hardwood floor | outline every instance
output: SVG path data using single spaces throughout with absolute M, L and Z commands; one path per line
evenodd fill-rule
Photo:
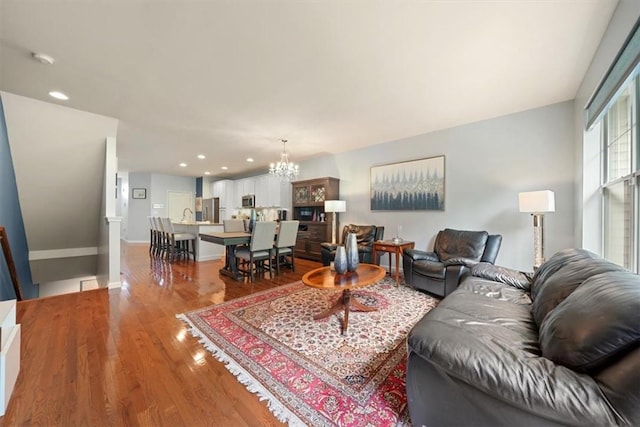
M 271 281 L 260 275 L 253 284 L 238 282 L 218 274 L 222 261 L 170 263 L 151 259 L 144 244 L 122 244 L 122 289 L 108 291 L 104 289 L 18 302 L 17 319 L 22 326 L 21 371 L 5 415 L 0 420 L 2 426 L 40 425 L 55 426 L 281 426 L 258 397 L 247 390 L 187 332 L 185 325 L 175 318 L 176 314 L 228 300 L 298 280 L 308 271 L 321 265 L 312 261 L 296 259 L 296 272 L 285 269 Z

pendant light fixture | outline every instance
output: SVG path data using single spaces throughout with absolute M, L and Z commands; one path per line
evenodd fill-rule
M 277 176 L 284 180 L 289 181 L 294 177 L 298 176 L 299 172 L 299 166 L 289 160 L 288 154 L 286 150 L 286 139 L 282 139 L 281 141 L 283 144 L 283 151 L 281 154 L 280 161 L 276 163 L 271 163 L 269 169 L 269 174 Z

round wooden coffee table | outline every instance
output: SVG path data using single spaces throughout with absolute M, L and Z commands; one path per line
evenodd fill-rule
M 374 311 L 378 308 L 365 305 L 353 298 L 351 290 L 357 288 L 368 286 L 377 282 L 386 276 L 386 272 L 382 267 L 371 264 L 359 264 L 358 268 L 353 272 L 348 272 L 344 274 L 338 274 L 328 266 L 312 270 L 308 272 L 302 277 L 302 281 L 305 285 L 316 288 L 329 290 L 342 289 L 342 295 L 332 307 L 314 316 L 315 320 L 322 319 L 344 309 L 344 316 L 342 324 L 342 334 L 346 333 L 348 326 L 348 315 L 350 310 L 357 311 Z

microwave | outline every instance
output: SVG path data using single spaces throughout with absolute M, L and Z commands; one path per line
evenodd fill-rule
M 255 195 L 251 194 L 252 195 L 246 195 L 242 196 L 242 208 L 254 208 L 255 206 Z

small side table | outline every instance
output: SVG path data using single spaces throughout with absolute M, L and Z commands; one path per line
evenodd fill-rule
M 389 273 L 391 276 L 391 268 L 392 254 L 395 254 L 395 279 L 398 284 L 399 282 L 399 270 L 400 254 L 403 252 L 404 248 L 408 248 L 413 249 L 416 242 L 403 240 L 403 241 L 397 243 L 387 240 L 381 240 L 373 242 L 373 260 L 379 265 L 379 261 L 377 255 L 378 252 L 385 252 L 389 254 Z

